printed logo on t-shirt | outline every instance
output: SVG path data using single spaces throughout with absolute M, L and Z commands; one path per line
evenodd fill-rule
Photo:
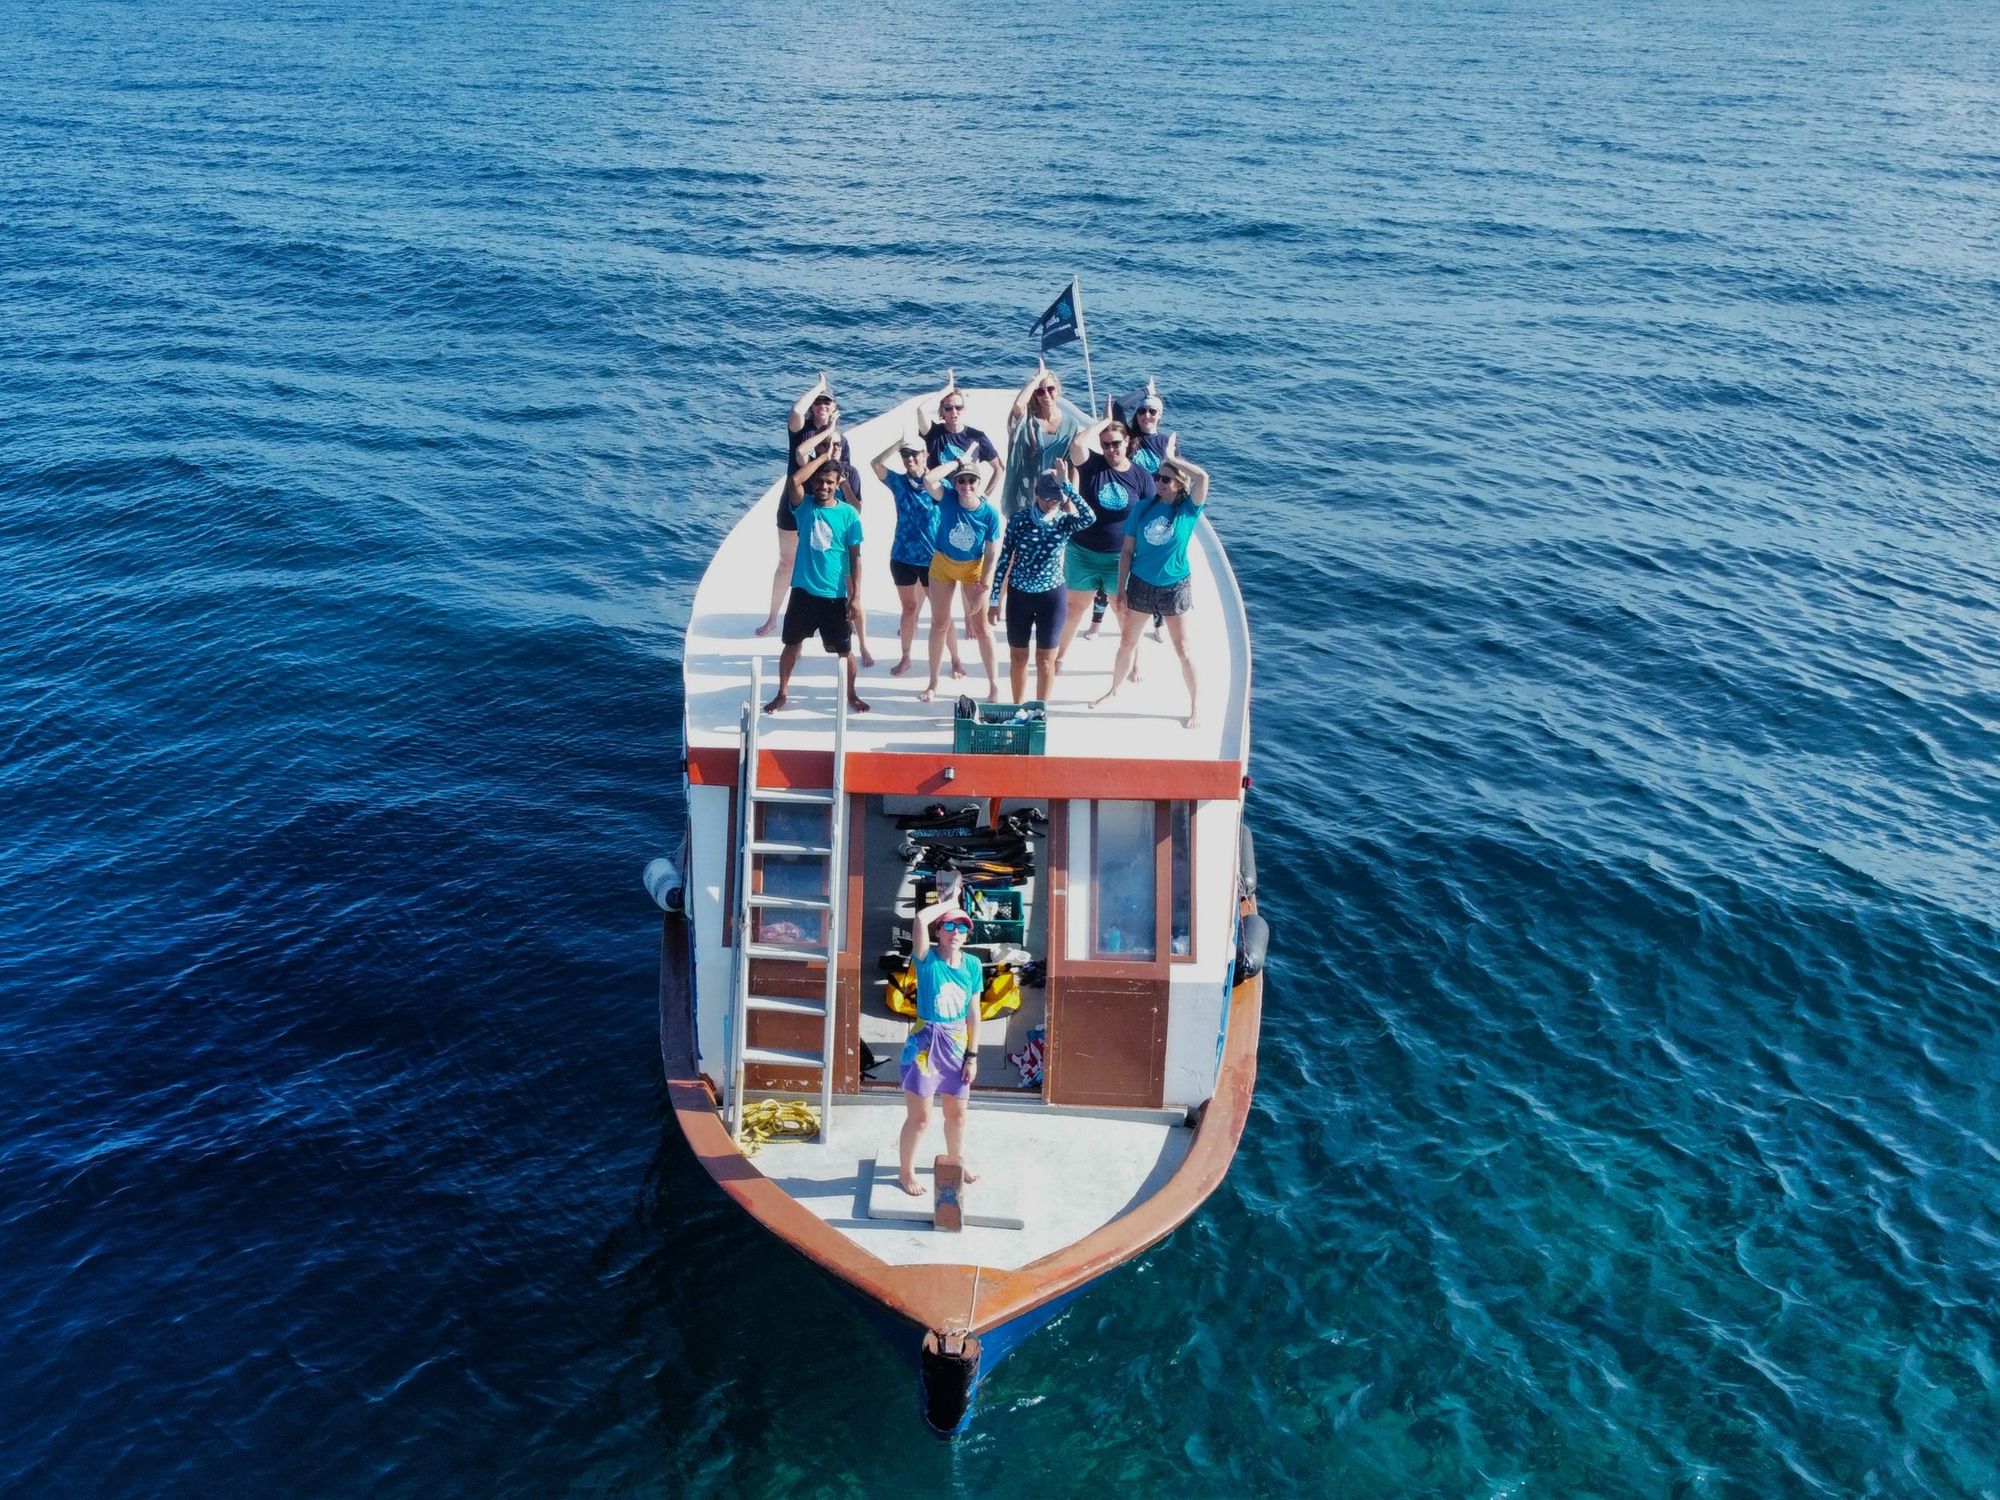
M 949 1017 L 958 1015 L 969 1009 L 968 998 L 965 989 L 955 981 L 945 980 L 939 984 L 936 994 L 936 1010 L 939 1015 Z
M 834 541 L 831 527 L 823 517 L 815 517 L 811 533 L 811 544 L 816 551 L 825 552 L 833 549 Z
M 1130 505 L 1131 493 L 1121 484 L 1107 481 L 1101 484 L 1099 491 L 1099 508 L 1117 511 L 1123 511 Z
M 969 522 L 961 517 L 954 525 L 949 535 L 949 540 L 952 546 L 959 551 L 969 551 L 975 543 L 977 534 Z
M 1144 528 L 1144 538 L 1149 545 L 1159 546 L 1167 544 L 1173 537 L 1173 526 L 1171 520 L 1162 514 L 1152 518 Z

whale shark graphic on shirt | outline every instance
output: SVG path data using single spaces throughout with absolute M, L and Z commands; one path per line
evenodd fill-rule
M 1156 515 L 1146 523 L 1143 534 L 1145 541 L 1150 545 L 1158 546 L 1167 544 L 1173 538 L 1174 530 L 1172 520 L 1165 515 Z
M 977 533 L 967 520 L 962 517 L 954 523 L 949 535 L 950 544 L 959 552 L 969 552 L 975 544 Z

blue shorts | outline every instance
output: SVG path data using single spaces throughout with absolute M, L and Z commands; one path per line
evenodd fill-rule
M 1060 646 L 1062 629 L 1066 619 L 1067 591 L 1062 587 L 1041 591 L 1024 591 L 1009 586 L 1006 596 L 1006 620 L 1008 645 L 1012 648 L 1027 649 L 1038 636 L 1037 650 L 1054 651 Z

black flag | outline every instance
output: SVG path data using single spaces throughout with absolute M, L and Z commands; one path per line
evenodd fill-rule
M 1076 306 L 1076 285 L 1074 281 L 1041 316 L 1033 325 L 1031 331 L 1039 335 L 1041 350 L 1045 351 L 1078 338 L 1078 322 Z

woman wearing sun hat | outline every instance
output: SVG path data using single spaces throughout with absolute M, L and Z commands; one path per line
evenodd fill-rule
M 920 911 L 913 922 L 913 960 L 917 981 L 917 1018 L 900 1057 L 900 1079 L 906 1101 L 906 1118 L 899 1137 L 899 1182 L 904 1192 L 917 1197 L 924 1192 L 913 1171 L 917 1149 L 930 1121 L 930 1101 L 941 1101 L 947 1155 L 963 1159 L 963 1136 L 967 1099 L 977 1072 L 978 999 L 985 987 L 980 959 L 964 951 L 972 925 L 970 917 L 956 904 L 937 902 Z M 967 1171 L 964 1181 L 977 1180 Z

